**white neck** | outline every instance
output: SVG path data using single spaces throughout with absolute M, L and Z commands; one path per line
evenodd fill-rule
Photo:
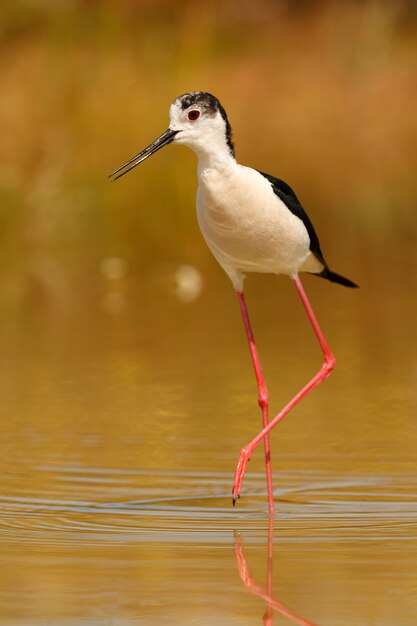
M 198 170 L 199 174 L 205 170 L 212 169 L 224 172 L 233 168 L 237 165 L 236 160 L 231 154 L 228 145 L 221 146 L 217 145 L 218 146 L 193 146 L 192 148 L 198 158 Z

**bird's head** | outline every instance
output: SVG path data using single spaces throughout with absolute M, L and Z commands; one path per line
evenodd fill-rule
M 173 142 L 187 146 L 198 152 L 208 148 L 221 149 L 226 145 L 233 157 L 234 149 L 231 137 L 231 128 L 225 110 L 217 98 L 208 92 L 193 92 L 182 95 L 175 99 L 170 108 L 170 129 L 178 131 Z
M 170 124 L 168 130 L 143 150 L 128 161 L 109 176 L 115 180 L 128 172 L 157 151 L 170 143 L 175 143 L 185 145 L 189 147 L 198 154 L 210 151 L 225 151 L 234 157 L 234 148 L 231 135 L 231 128 L 225 111 L 218 99 L 208 92 L 190 92 L 182 95 L 175 99 L 170 108 Z

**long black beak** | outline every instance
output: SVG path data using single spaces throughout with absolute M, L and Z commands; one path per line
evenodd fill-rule
M 124 164 L 111 173 L 107 178 L 112 178 L 112 182 L 116 180 L 127 173 L 149 157 L 163 147 L 172 142 L 175 136 L 180 131 L 168 129 L 160 136 L 148 146 Z

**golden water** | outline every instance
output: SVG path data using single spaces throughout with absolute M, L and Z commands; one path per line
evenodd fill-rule
M 415 306 L 415 279 L 392 269 L 379 284 L 378 273 L 350 271 L 362 288 L 354 292 L 306 276 L 304 283 L 339 363 L 333 375 L 286 418 L 271 436 L 276 509 L 268 563 L 268 519 L 261 447 L 253 455 L 236 509 L 230 505 L 233 472 L 239 449 L 257 432 L 261 422 L 254 381 L 237 304 L 226 278 L 210 259 L 201 297 L 186 304 L 177 299 L 172 287 L 152 276 L 139 279 L 136 298 L 121 299 L 117 308 L 82 302 L 61 308 L 43 306 L 3 310 L 1 328 L 1 382 L 0 607 L 1 623 L 14 625 L 263 624 L 295 623 L 328 626 L 409 626 L 417 624 L 417 466 Z M 249 277 L 246 295 L 270 391 L 272 412 L 276 411 L 320 366 L 320 354 L 289 279 L 273 277 Z

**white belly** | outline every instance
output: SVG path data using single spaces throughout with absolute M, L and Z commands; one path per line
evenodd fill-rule
M 197 196 L 197 211 L 199 224 L 204 238 L 215 257 L 233 281 L 235 288 L 241 289 L 244 273 L 249 272 L 280 273 L 295 275 L 311 254 L 309 250 L 310 239 L 302 221 L 292 213 L 276 195 L 267 179 L 252 169 L 237 164 L 226 173 L 213 169 L 206 169 L 199 173 L 199 186 Z

